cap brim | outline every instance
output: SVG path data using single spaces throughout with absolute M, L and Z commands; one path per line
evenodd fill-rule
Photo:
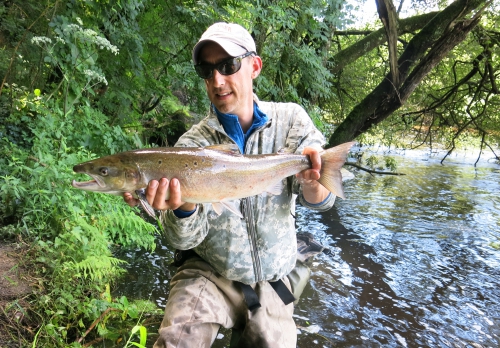
M 217 40 L 209 39 L 200 40 L 195 46 L 192 53 L 192 60 L 195 65 L 199 63 L 197 59 L 201 49 L 205 44 L 209 42 L 213 42 L 217 44 L 223 48 L 226 53 L 233 57 L 239 56 L 244 54 L 248 51 L 245 48 L 230 41 L 224 39 L 218 38 Z

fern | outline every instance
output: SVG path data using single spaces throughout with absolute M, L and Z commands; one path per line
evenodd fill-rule
M 91 255 L 79 262 L 69 261 L 64 263 L 63 266 L 65 270 L 71 273 L 76 272 L 74 276 L 82 276 L 85 278 L 89 278 L 92 280 L 101 280 L 108 278 L 115 277 L 119 273 L 124 271 L 117 267 L 126 263 L 126 262 L 108 255 Z

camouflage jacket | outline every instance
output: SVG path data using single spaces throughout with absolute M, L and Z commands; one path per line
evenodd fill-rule
M 199 204 L 195 213 L 187 218 L 178 218 L 170 211 L 162 212 L 161 219 L 165 229 L 167 241 L 174 247 L 182 250 L 193 249 L 220 274 L 229 279 L 251 284 L 264 280 L 273 281 L 280 279 L 287 275 L 295 266 L 297 250 L 294 215 L 297 194 L 302 205 L 324 212 L 334 205 L 335 196 L 331 195 L 323 204 L 310 205 L 303 199 L 300 186 L 295 177 L 291 176 L 283 180 L 283 192 L 279 195 L 273 195 L 265 192 L 259 195 L 242 199 L 234 203 L 241 208 L 244 220 L 225 208 L 220 216 L 212 209 L 211 204 Z M 321 147 L 324 143 L 324 137 L 316 128 L 303 108 L 294 103 L 277 103 L 260 101 L 255 97 L 258 106 L 268 117 L 267 123 L 253 132 L 245 144 L 245 154 L 271 154 L 287 148 L 300 155 L 306 146 Z M 202 147 L 217 144 L 234 144 L 233 140 L 227 135 L 214 112 L 210 110 L 209 115 L 184 134 L 178 141 L 176 146 L 187 147 Z

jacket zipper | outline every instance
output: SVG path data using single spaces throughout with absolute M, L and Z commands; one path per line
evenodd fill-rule
M 252 207 L 251 197 L 246 197 L 241 200 L 241 210 L 243 214 L 247 227 L 251 249 L 251 252 L 253 261 L 253 265 L 256 281 L 257 282 L 264 280 L 262 274 L 261 261 L 257 244 L 257 234 L 255 226 L 254 217 L 254 213 Z
M 241 200 L 241 206 L 240 208 L 244 217 L 246 223 L 250 241 L 251 246 L 251 250 L 253 261 L 254 272 L 256 277 L 256 282 L 263 281 L 262 269 L 261 264 L 261 259 L 259 253 L 259 249 L 256 242 L 258 242 L 254 212 L 252 208 L 252 201 L 253 197 L 246 197 Z M 267 123 L 255 130 L 250 136 L 245 145 L 245 155 L 247 152 L 247 144 L 252 142 L 250 140 L 258 134 L 259 134 L 261 130 L 267 127 L 271 123 L 267 121 Z

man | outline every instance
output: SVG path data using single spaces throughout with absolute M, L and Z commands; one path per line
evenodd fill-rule
M 243 154 L 270 154 L 283 149 L 310 155 L 312 168 L 284 180 L 282 193 L 278 196 L 267 193 L 243 199 L 238 203 L 244 219 L 227 210 L 218 215 L 209 204 L 183 203 L 179 182 L 176 178 L 163 178 L 151 181 L 146 191 L 146 199 L 156 209 L 162 211 L 161 219 L 166 231 L 166 238 L 173 247 L 186 251 L 183 263 L 171 281 L 171 290 L 155 347 L 211 347 L 220 326 L 233 329 L 232 343 L 240 347 L 276 347 L 291 348 L 296 346 L 296 328 L 293 318 L 293 298 L 288 275 L 295 266 L 297 249 L 294 222 L 295 199 L 298 194 L 301 205 L 318 210 L 326 210 L 332 207 L 335 197 L 317 182 L 321 163 L 318 151 L 324 143 L 324 139 L 301 106 L 290 103 L 275 103 L 259 101 L 253 93 L 253 81 L 261 72 L 263 60 L 257 55 L 254 41 L 248 31 L 236 24 L 217 23 L 208 28 L 194 48 L 192 56 L 197 74 L 204 79 L 211 104 L 208 116 L 181 137 L 175 146 L 200 147 L 218 144 L 237 144 Z M 132 206 L 138 203 L 130 194 L 124 194 L 125 201 Z M 168 188 L 170 192 L 169 200 L 165 199 Z

